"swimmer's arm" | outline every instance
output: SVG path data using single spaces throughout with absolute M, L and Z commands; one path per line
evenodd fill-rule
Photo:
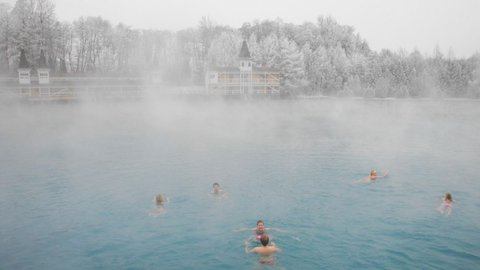
M 377 178 L 383 178 L 387 176 L 388 176 L 389 172 L 387 170 L 383 176 L 377 176 Z
M 246 254 L 250 253 L 255 252 L 255 248 L 251 249 L 249 247 L 249 242 L 247 239 L 245 242 L 245 252 Z

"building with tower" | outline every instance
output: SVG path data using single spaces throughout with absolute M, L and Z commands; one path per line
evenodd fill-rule
M 239 56 L 238 67 L 230 67 L 212 68 L 207 71 L 205 81 L 207 94 L 216 95 L 280 95 L 280 73 L 277 69 L 262 68 L 254 67 L 246 41 L 243 41 Z

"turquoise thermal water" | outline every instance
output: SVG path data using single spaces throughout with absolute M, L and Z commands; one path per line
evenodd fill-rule
M 275 269 L 477 269 L 480 264 L 480 107 L 479 101 L 457 100 L 432 101 L 418 100 L 349 100 L 322 99 L 287 101 L 191 101 L 72 104 L 28 104 L 3 106 L 0 111 L 0 269 L 255 269 L 264 267 Z M 269 232 L 274 242 L 281 248 L 274 266 L 260 266 L 256 254 L 245 254 L 243 241 L 251 236 L 251 232 L 235 232 L 241 228 L 253 228 L 257 219 L 264 219 L 266 227 L 279 228 L 287 232 Z M 445 216 L 436 211 L 444 192 L 452 192 L 455 201 L 451 216 Z M 389 170 L 389 176 L 369 184 L 353 182 L 366 176 L 373 167 L 381 173 Z M 150 215 L 155 208 L 153 197 L 160 192 L 170 199 L 162 215 Z M 213 182 L 218 182 L 228 194 L 224 199 L 209 195 Z

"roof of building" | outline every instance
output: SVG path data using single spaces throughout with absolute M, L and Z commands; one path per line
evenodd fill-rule
M 240 73 L 240 67 L 219 67 L 213 66 L 208 69 L 209 72 L 225 72 Z M 247 43 L 244 39 L 242 45 L 239 56 L 240 60 L 251 59 L 250 52 L 249 52 Z M 276 73 L 280 73 L 280 70 L 274 68 L 258 67 L 253 66 L 252 69 L 252 73 L 261 73 L 265 72 Z
M 240 59 L 249 59 L 251 58 L 247 43 L 246 43 L 245 39 L 242 44 L 242 45 L 239 56 Z

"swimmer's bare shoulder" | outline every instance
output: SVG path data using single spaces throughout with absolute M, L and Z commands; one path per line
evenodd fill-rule
M 272 248 L 274 252 L 276 252 L 281 251 L 279 247 L 278 249 L 278 247 L 272 240 L 271 245 L 272 246 L 268 246 Z
M 270 255 L 275 253 L 279 250 L 276 245 L 272 244 L 271 246 L 261 247 L 256 247 L 251 251 L 257 253 L 260 255 Z

